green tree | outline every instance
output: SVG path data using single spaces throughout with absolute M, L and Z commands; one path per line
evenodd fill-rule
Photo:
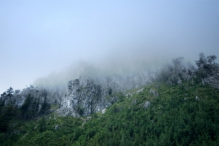
M 33 98 L 29 93 L 27 97 L 24 102 L 25 103 L 21 106 L 20 110 L 21 110 L 22 117 L 26 120 L 27 120 L 31 118 L 32 118 L 33 115 L 32 114 L 30 110 L 31 110 L 31 106 L 33 101 Z
M 11 86 L 9 89 L 7 89 L 6 93 L 8 94 L 5 96 L 12 97 L 14 92 L 12 87 Z
M 44 100 L 44 101 L 42 105 L 40 110 L 40 114 L 44 114 L 50 109 L 50 105 L 51 104 L 47 103 L 47 97 L 45 95 Z
M 39 124 L 40 130 L 40 132 L 44 132 L 46 129 L 46 122 L 45 117 L 42 117 L 39 123 L 41 124 Z
M 8 127 L 10 123 L 9 123 L 12 118 L 16 115 L 16 111 L 12 106 L 8 106 L 6 107 L 2 107 L 0 110 L 1 114 L 0 112 L 0 132 L 6 132 L 8 129 Z

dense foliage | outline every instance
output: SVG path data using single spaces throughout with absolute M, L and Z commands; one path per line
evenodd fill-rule
M 132 96 L 120 96 L 120 100 L 110 107 L 106 109 L 106 113 L 102 114 L 101 112 L 91 115 L 91 118 L 87 117 L 76 118 L 70 117 L 59 117 L 53 113 L 49 115 L 38 118 L 38 120 L 31 120 L 24 122 L 20 120 L 11 120 L 8 129 L 4 131 L 0 134 L 0 145 L 48 145 L 72 145 L 76 146 L 87 145 L 85 146 L 93 145 L 97 146 L 110 145 L 114 146 L 121 145 L 127 146 L 130 145 L 185 145 L 219 145 L 219 90 L 211 87 L 193 83 L 190 81 L 179 85 L 172 85 L 172 86 L 160 83 L 154 83 L 145 87 L 143 91 L 144 92 L 136 93 L 132 89 Z M 147 107 L 143 106 L 149 101 L 151 104 Z M 159 95 L 155 95 L 151 91 L 159 93 Z M 1 110 L 1 117 L 5 115 Z M 4 123 L 4 121 L 0 121 L 0 124 Z M 15 112 L 9 112 L 12 114 Z
M 47 101 L 45 96 L 45 98 L 40 109 L 39 110 L 40 103 L 38 98 L 35 98 L 29 94 L 26 98 L 22 106 L 20 107 L 18 107 L 14 106 L 12 102 L 9 102 L 9 104 L 5 105 L 5 99 L 4 101 L 1 97 L 0 100 L 0 132 L 3 133 L 9 133 L 11 132 L 9 128 L 10 124 L 14 122 L 12 121 L 17 121 L 19 120 L 23 122 L 27 122 L 28 120 L 32 120 L 40 117 L 44 115 L 50 111 L 50 105 Z M 13 96 L 13 94 L 10 95 Z M 6 97 L 9 98 L 9 96 Z

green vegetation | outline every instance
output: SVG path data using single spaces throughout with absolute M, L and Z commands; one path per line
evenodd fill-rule
M 189 82 L 186 82 L 180 85 L 172 85 L 172 86 L 160 83 L 154 83 L 145 87 L 143 91 L 132 96 L 125 97 L 120 93 L 120 100 L 107 109 L 105 114 L 98 113 L 91 115 L 91 119 L 86 121 L 86 117 L 79 118 L 67 117 L 59 117 L 53 113 L 45 116 L 38 117 L 38 120 L 25 120 L 11 119 L 9 123 L 5 122 L 3 119 L 8 120 L 6 115 L 12 115 L 17 112 L 7 107 L 1 107 L 0 129 L 2 128 L 0 135 L 0 146 L 12 145 L 32 145 L 63 146 L 61 145 L 87 146 L 92 145 L 97 146 L 110 145 L 114 146 L 121 145 L 127 146 L 132 145 L 145 145 L 149 146 L 154 145 L 164 145 L 168 146 L 175 145 L 207 145 L 219 145 L 219 91 L 218 89 Z M 149 91 L 152 90 L 158 92 L 159 96 L 154 95 Z M 148 101 L 150 101 L 150 106 L 144 108 L 144 104 Z M 8 129 L 3 129 L 4 125 L 6 125 Z

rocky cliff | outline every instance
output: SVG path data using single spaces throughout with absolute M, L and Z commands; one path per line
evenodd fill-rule
M 19 108 L 23 105 L 28 95 L 30 95 L 35 98 L 39 101 L 39 110 L 45 99 L 47 99 L 48 104 L 55 104 L 58 109 L 57 112 L 60 116 L 66 116 L 68 115 L 76 117 L 83 116 L 87 116 L 93 113 L 100 111 L 104 111 L 105 108 L 110 106 L 118 100 L 122 95 L 126 91 L 130 89 L 145 85 L 154 81 L 162 81 L 170 85 L 179 85 L 186 81 L 189 81 L 204 85 L 207 84 L 219 89 L 219 65 L 214 62 L 215 58 L 214 56 L 208 56 L 206 59 L 203 54 L 200 54 L 200 59 L 196 63 L 198 67 L 197 69 L 191 65 L 186 65 L 182 63 L 183 57 L 173 59 L 172 64 L 168 64 L 164 66 L 160 70 L 156 72 L 147 70 L 129 73 L 124 72 L 104 75 L 97 72 L 91 76 L 88 76 L 89 73 L 80 75 L 77 79 L 72 80 L 68 82 L 67 86 L 61 88 L 57 88 L 47 87 L 47 89 L 42 88 L 38 88 L 31 86 L 24 89 L 20 92 L 12 93 L 12 91 L 8 89 L 7 93 L 2 94 L 0 100 L 0 105 L 11 105 Z
M 99 111 L 103 110 L 107 107 L 111 105 L 119 99 L 122 93 L 129 89 L 143 85 L 147 84 L 147 83 L 151 82 L 151 77 L 149 77 L 146 73 L 144 74 L 139 74 L 127 76 L 117 75 L 102 77 L 94 78 L 96 77 L 85 77 L 71 81 L 69 81 L 68 86 L 68 94 L 64 97 L 62 98 L 61 105 L 60 109 L 57 110 L 57 113 L 62 116 L 65 116 L 70 115 L 75 117 L 82 116 L 86 116 Z M 119 93 L 121 94 L 116 94 Z

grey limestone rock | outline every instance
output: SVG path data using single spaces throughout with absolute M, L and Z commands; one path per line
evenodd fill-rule
M 135 98 L 131 103 L 131 105 L 136 105 L 137 101 Z
M 108 89 L 91 79 L 81 79 L 83 80 L 75 79 L 77 80 L 69 81 L 68 86 L 68 96 L 64 97 L 61 103 L 61 108 L 57 111 L 59 115 L 64 116 L 70 115 L 75 117 L 86 116 L 91 115 L 89 114 L 95 113 L 104 109 L 109 106 L 117 100 L 117 98 L 112 96 L 106 98 L 109 94 Z
M 209 76 L 203 79 L 202 80 L 202 85 L 208 84 L 211 85 L 211 86 L 219 89 L 219 73 L 213 76 Z
M 180 78 L 177 82 L 177 84 L 181 85 L 182 84 L 182 80 Z
M 106 112 L 106 108 L 102 110 L 102 114 L 104 114 Z
M 157 96 L 159 95 L 159 93 L 151 89 L 149 92 L 154 95 Z
M 143 92 L 144 88 L 141 89 L 135 92 L 138 93 Z
M 55 129 L 56 131 L 59 127 L 57 124 L 55 127 Z
M 151 103 L 149 102 L 151 101 L 148 101 L 144 103 L 143 107 L 146 109 L 149 107 Z
M 64 97 L 62 96 L 61 100 L 60 107 L 56 112 L 61 116 L 72 116 L 76 117 L 87 116 L 93 113 L 95 113 L 104 109 L 110 106 L 118 100 L 121 94 L 119 93 L 125 94 L 125 91 L 129 90 L 129 89 L 138 87 L 146 84 L 151 82 L 151 78 L 149 77 L 147 72 L 144 73 L 134 74 L 129 75 L 115 74 L 108 76 L 82 76 L 78 79 L 72 80 L 68 82 L 68 93 Z M 141 92 L 144 90 L 142 89 L 137 92 Z M 126 96 L 129 97 L 129 95 Z

